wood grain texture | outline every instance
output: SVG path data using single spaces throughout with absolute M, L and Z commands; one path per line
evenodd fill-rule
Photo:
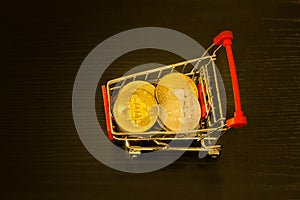
M 1 51 L 2 99 L 8 100 L 3 109 L 1 137 L 2 144 L 1 181 L 1 199 L 201 199 L 300 199 L 300 149 L 300 122 L 299 118 L 300 108 L 299 98 L 300 80 L 300 20 L 299 11 L 300 5 L 298 1 L 257 1 L 240 2 L 236 0 L 228 1 L 198 1 L 194 0 L 180 1 L 174 0 L 143 2 L 135 1 L 126 1 L 78 5 L 74 2 L 49 2 L 33 3 L 25 2 L 14 5 L 6 5 L 2 14 Z M 153 26 L 170 28 L 189 35 L 205 47 L 209 46 L 214 35 L 225 29 L 231 29 L 235 36 L 233 47 L 239 79 L 242 104 L 250 124 L 245 128 L 232 130 L 220 142 L 224 147 L 221 158 L 215 162 L 199 160 L 192 154 L 184 156 L 166 168 L 155 172 L 143 174 L 129 174 L 116 171 L 105 166 L 92 157 L 82 144 L 77 134 L 72 117 L 72 90 L 77 71 L 85 57 L 95 46 L 108 37 L 125 30 L 144 26 Z M 118 77 L 131 68 L 139 64 L 150 62 L 170 63 L 177 62 L 179 58 L 169 53 L 157 51 L 140 51 L 124 56 L 114 63 L 100 80 L 104 82 L 114 77 Z M 224 51 L 219 54 L 218 64 L 227 90 L 229 118 L 234 109 L 230 87 L 230 80 Z M 103 111 L 102 106 L 98 106 L 100 123 L 105 124 L 101 115 Z

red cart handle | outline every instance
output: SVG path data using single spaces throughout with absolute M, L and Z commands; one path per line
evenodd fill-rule
M 227 55 L 230 70 L 232 82 L 234 97 L 235 104 L 235 108 L 234 117 L 229 119 L 226 121 L 227 127 L 238 128 L 240 128 L 246 125 L 247 125 L 247 118 L 245 117 L 241 107 L 240 96 L 240 95 L 237 76 L 236 71 L 235 62 L 234 64 L 234 59 L 231 47 L 233 38 L 233 35 L 231 31 L 224 31 L 220 33 L 214 38 L 214 44 L 217 45 L 222 45 L 225 47 Z
M 109 111 L 109 104 L 108 102 L 109 100 L 105 85 L 102 85 L 102 90 L 103 98 L 104 106 L 106 121 L 107 130 L 108 134 L 108 138 L 111 140 L 115 139 L 113 137 L 113 136 L 111 128 L 111 119 Z

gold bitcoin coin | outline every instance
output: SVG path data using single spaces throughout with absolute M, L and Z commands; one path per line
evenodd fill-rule
M 163 98 L 164 94 L 170 90 L 178 89 L 182 89 L 187 90 L 191 92 L 197 97 L 198 97 L 198 92 L 197 87 L 192 79 L 184 74 L 180 73 L 172 73 L 164 76 L 160 79 L 157 86 L 155 90 L 155 94 L 158 101 L 159 103 L 162 98 Z
M 186 131 L 193 130 L 198 127 L 201 115 L 201 111 L 199 103 L 197 97 L 191 92 L 187 90 L 183 89 L 173 89 L 175 90 L 170 90 L 166 92 L 160 102 L 159 117 L 160 121 L 164 124 L 166 128 L 172 131 Z
M 154 96 L 155 92 L 155 87 L 151 84 L 149 82 L 143 81 L 133 81 L 129 83 L 122 87 L 122 89 L 120 90 L 118 94 L 119 96 L 123 94 L 122 93 L 129 91 L 129 92 L 133 92 L 138 89 L 143 89 L 145 90 Z
M 113 107 L 113 114 L 116 122 L 121 129 L 126 132 L 130 132 L 135 133 L 140 132 L 144 132 L 150 129 L 156 122 L 158 117 L 157 104 L 156 100 L 154 96 L 154 91 L 155 87 L 151 84 L 147 82 L 143 81 L 134 81 L 129 83 L 122 88 L 119 93 Z

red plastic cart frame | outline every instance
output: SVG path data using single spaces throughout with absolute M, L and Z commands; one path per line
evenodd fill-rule
M 244 115 L 241 105 L 239 88 L 238 81 L 234 59 L 231 46 L 232 45 L 233 35 L 231 31 L 224 31 L 220 33 L 214 38 L 214 44 L 217 45 L 222 45 L 225 47 L 227 55 L 230 71 L 232 82 L 233 91 L 234 95 L 235 107 L 234 117 L 231 118 L 226 121 L 227 127 L 238 128 L 240 128 L 246 125 L 247 125 L 247 119 Z

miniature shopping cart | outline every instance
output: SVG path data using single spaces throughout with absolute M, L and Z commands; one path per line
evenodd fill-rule
M 198 58 L 149 70 L 128 75 L 108 81 L 106 85 L 102 85 L 102 89 L 107 128 L 108 138 L 113 141 L 123 144 L 125 148 L 131 156 L 136 156 L 144 152 L 161 150 L 168 151 L 197 151 L 201 153 L 215 158 L 220 155 L 221 146 L 216 144 L 219 138 L 230 128 L 241 128 L 247 124 L 247 119 L 244 115 L 241 107 L 239 89 L 234 60 L 231 47 L 233 36 L 231 31 L 223 31 L 215 37 L 212 45 Z M 199 95 L 199 102 L 201 109 L 201 118 L 197 130 L 185 131 L 169 131 L 164 129 L 160 130 L 154 130 L 138 133 L 130 133 L 120 131 L 112 113 L 113 103 L 113 95 L 118 93 L 126 83 L 137 80 L 142 80 L 156 85 L 161 77 L 172 72 L 179 72 L 188 76 L 194 81 L 197 86 Z M 221 77 L 215 65 L 216 53 L 223 45 L 226 51 L 231 75 L 235 105 L 234 117 L 226 120 L 226 105 L 223 104 L 226 99 L 225 91 Z M 187 147 L 183 147 L 179 145 L 176 146 L 176 141 L 191 141 L 191 146 Z

